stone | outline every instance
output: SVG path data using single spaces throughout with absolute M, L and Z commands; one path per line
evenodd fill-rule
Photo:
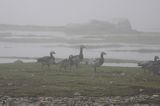
M 78 92 L 75 92 L 74 95 L 75 96 L 79 96 L 82 95 Z

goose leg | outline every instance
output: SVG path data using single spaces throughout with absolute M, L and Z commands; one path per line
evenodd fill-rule
M 94 71 L 96 72 L 96 67 L 94 67 Z

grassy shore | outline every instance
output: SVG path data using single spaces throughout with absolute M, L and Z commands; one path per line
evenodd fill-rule
M 116 67 L 100 67 L 96 73 L 94 72 L 92 67 L 90 66 L 85 65 L 81 65 L 78 70 L 72 69 L 74 70 L 65 70 L 67 71 L 62 70 L 60 71 L 58 66 L 53 66 L 49 69 L 46 67 L 41 68 L 41 64 L 31 63 L 23 63 L 17 64 L 13 63 L 11 64 L 0 64 L 0 95 L 17 96 L 15 97 L 22 96 L 72 96 L 76 93 L 78 93 L 85 96 L 117 96 L 115 95 L 121 96 L 130 95 L 145 94 L 149 94 L 147 95 L 153 94 L 160 93 L 160 76 L 152 75 L 148 72 L 144 72 L 142 69 L 138 68 Z

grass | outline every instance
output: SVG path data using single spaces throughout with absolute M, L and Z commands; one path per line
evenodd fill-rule
M 17 96 L 72 96 L 77 92 L 85 96 L 116 96 L 114 95 L 123 96 L 128 95 L 147 94 L 151 94 L 160 93 L 160 76 L 152 75 L 148 72 L 145 72 L 139 68 L 116 67 L 105 67 L 107 66 L 100 67 L 96 73 L 94 72 L 92 67 L 90 66 L 85 65 L 81 65 L 79 69 L 77 70 L 73 69 L 73 70 L 60 71 L 58 66 L 52 66 L 49 70 L 47 67 L 41 68 L 40 64 L 32 63 L 27 63 L 19 64 L 11 63 L 9 64 L 0 64 L 0 95 Z

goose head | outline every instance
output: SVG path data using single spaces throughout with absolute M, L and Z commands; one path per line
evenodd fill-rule
M 50 54 L 56 54 L 55 51 L 51 51 Z
M 106 55 L 106 53 L 105 52 L 101 52 L 101 55 Z
M 53 54 L 56 54 L 55 51 L 51 51 L 50 54 L 51 57 L 53 57 Z
M 156 56 L 154 57 L 154 61 L 156 61 L 160 58 L 157 56 Z
M 80 45 L 81 50 L 82 49 L 87 47 L 83 45 Z

